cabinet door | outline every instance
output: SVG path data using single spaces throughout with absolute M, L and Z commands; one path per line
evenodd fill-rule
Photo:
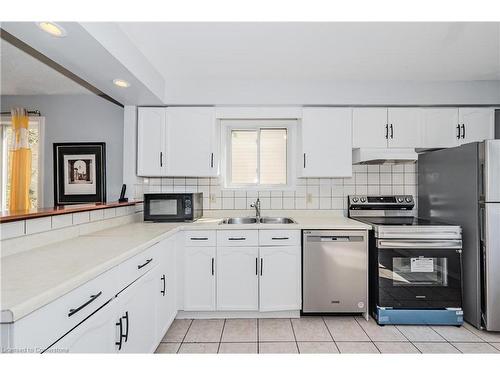
M 453 147 L 457 146 L 459 141 L 458 116 L 458 108 L 426 108 L 421 111 L 422 125 L 422 133 L 423 139 L 422 144 L 422 148 L 440 148 Z
M 218 160 L 216 128 L 215 109 L 210 107 L 168 107 L 166 111 L 167 137 L 167 174 L 170 176 L 197 176 L 202 177 L 218 175 Z
M 232 310 L 258 310 L 258 247 L 217 247 L 217 309 L 221 311 Z
M 118 295 L 117 299 L 120 305 L 116 321 L 119 323 L 116 328 L 117 342 L 120 342 L 120 328 L 123 335 L 121 349 L 117 347 L 117 352 L 130 353 L 153 353 L 158 343 L 157 338 L 156 316 L 157 312 L 157 301 L 156 296 L 158 288 L 157 277 L 157 267 L 155 267 L 128 287 Z
M 421 108 L 388 108 L 388 115 L 389 133 L 388 146 L 391 148 L 420 148 L 422 143 L 421 136 Z
M 169 239 L 165 240 L 156 245 L 160 261 L 157 269 L 156 278 L 157 286 L 156 295 L 158 303 L 157 308 L 157 326 L 158 340 L 159 342 L 166 332 L 177 314 L 177 307 L 176 300 L 177 296 L 176 289 L 176 274 L 175 269 L 176 255 L 173 237 Z
M 138 129 L 137 140 L 138 144 L 137 151 L 137 174 L 140 176 L 160 176 L 165 175 L 165 130 L 165 108 L 145 108 L 138 108 Z
M 352 110 L 349 108 L 304 108 L 301 129 L 302 151 L 302 157 L 300 161 L 301 177 L 344 177 L 352 175 Z
M 353 108 L 353 148 L 387 148 L 387 108 Z
M 260 297 L 260 311 L 273 311 L 300 310 L 301 306 L 301 255 L 300 246 L 277 246 L 275 247 L 263 247 L 259 248 L 260 256 L 260 281 L 259 285 Z
M 462 131 L 460 142 L 461 144 L 481 141 L 494 138 L 494 109 L 490 108 L 459 108 L 459 121 Z
M 47 352 L 52 353 L 115 353 L 116 310 L 116 300 L 112 300 L 103 307 L 49 348 L 48 347 Z
M 215 295 L 215 277 L 216 267 L 215 263 L 216 247 L 186 247 L 184 251 L 184 310 L 189 311 L 214 311 L 216 302 Z

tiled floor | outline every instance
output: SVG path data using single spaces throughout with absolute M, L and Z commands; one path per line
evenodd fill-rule
M 223 319 L 175 320 L 157 349 L 156 353 L 370 353 L 500 353 L 500 333 L 479 331 L 467 323 L 461 328 L 447 326 L 378 326 L 372 318 L 369 322 L 360 317 L 303 317 L 299 319 Z

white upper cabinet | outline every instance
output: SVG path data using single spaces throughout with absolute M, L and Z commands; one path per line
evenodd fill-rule
M 490 108 L 459 108 L 458 122 L 460 126 L 460 144 L 475 142 L 494 138 L 494 109 Z
M 458 123 L 458 108 L 424 108 L 422 111 L 422 135 L 423 137 L 422 148 L 444 148 L 458 146 L 460 135 L 460 131 Z
M 353 108 L 353 120 L 352 124 L 353 130 L 352 134 L 353 140 L 353 148 L 387 148 L 387 108 Z
M 388 108 L 388 126 L 386 135 L 387 135 L 389 148 L 418 148 L 422 146 L 421 117 L 421 108 Z
M 166 175 L 165 161 L 166 153 L 166 127 L 165 108 L 142 107 L 144 108 L 138 108 L 138 129 L 137 140 L 138 144 L 137 151 L 137 172 L 138 176 L 162 176 Z
M 166 137 L 167 147 L 167 158 L 166 163 L 168 176 L 188 176 L 209 177 L 218 175 L 218 148 L 217 123 L 215 117 L 215 108 L 211 107 L 167 107 L 166 114 L 167 133 Z
M 351 108 L 304 108 L 303 113 L 301 130 L 302 152 L 299 163 L 299 168 L 301 177 L 345 177 L 352 176 L 352 112 Z

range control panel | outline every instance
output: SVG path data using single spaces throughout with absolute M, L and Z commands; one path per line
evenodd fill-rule
M 385 209 L 392 209 L 399 210 L 412 209 L 415 203 L 412 195 L 384 195 L 376 196 L 354 195 L 348 195 L 348 205 L 349 209 L 378 209 L 376 210 Z

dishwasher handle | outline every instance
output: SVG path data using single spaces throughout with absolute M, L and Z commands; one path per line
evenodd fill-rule
M 307 235 L 306 237 L 306 241 L 309 242 L 363 242 L 364 240 L 364 236 L 358 235 Z

